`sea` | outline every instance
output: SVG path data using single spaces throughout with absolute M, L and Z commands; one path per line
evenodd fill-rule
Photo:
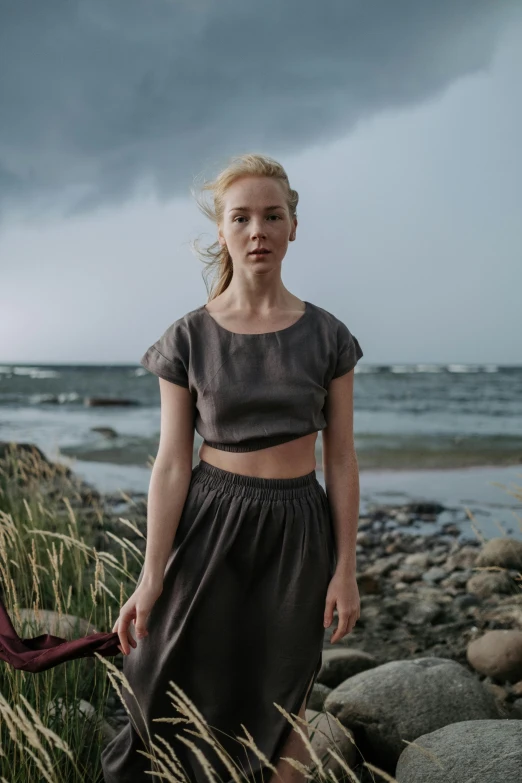
M 360 510 L 361 516 L 382 505 L 396 506 L 412 503 L 436 503 L 445 506 L 435 521 L 415 520 L 411 532 L 421 535 L 441 530 L 449 522 L 458 528 L 460 541 L 506 536 L 522 539 L 522 366 L 485 365 L 359 365 L 355 368 L 354 391 L 354 435 L 360 474 Z M 152 462 L 157 451 L 160 423 L 160 400 L 158 379 L 139 365 L 49 365 L 5 364 L 0 366 L 0 441 L 34 443 L 50 459 L 68 464 L 80 477 L 104 493 L 147 493 Z M 320 433 L 316 444 L 317 478 L 325 486 L 321 466 L 322 437 Z M 197 464 L 201 437 L 195 433 L 193 464 Z M 111 403 L 101 406 L 88 404 L 101 398 Z

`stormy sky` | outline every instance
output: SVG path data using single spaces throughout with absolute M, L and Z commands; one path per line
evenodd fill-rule
M 171 321 L 206 301 L 201 262 L 190 252 L 189 243 L 196 235 L 211 243 L 216 230 L 199 212 L 188 191 L 196 179 L 213 177 L 230 156 L 251 150 L 280 159 L 300 196 L 297 237 L 283 261 L 283 282 L 294 294 L 334 312 L 359 337 L 368 364 L 417 362 L 521 364 L 522 215 L 522 101 L 522 8 L 518 0 L 265 0 L 260 4 L 229 0 L 0 0 L 0 362 L 135 362 Z

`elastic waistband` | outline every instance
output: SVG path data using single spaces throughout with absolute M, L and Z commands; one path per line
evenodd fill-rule
M 315 470 L 301 476 L 290 478 L 265 478 L 235 473 L 217 467 L 201 459 L 193 469 L 194 480 L 203 482 L 214 489 L 223 489 L 228 493 L 270 500 L 282 500 L 306 496 L 321 490 L 321 486 L 317 479 Z

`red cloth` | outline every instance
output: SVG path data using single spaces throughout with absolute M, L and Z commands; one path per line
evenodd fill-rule
M 94 651 L 105 657 L 122 654 L 118 648 L 120 642 L 118 632 L 98 632 L 73 640 L 67 640 L 60 637 L 48 634 L 44 634 L 31 638 L 21 639 L 17 634 L 4 605 L 0 599 L 0 658 L 10 664 L 16 669 L 34 672 L 44 671 L 68 660 L 94 655 Z

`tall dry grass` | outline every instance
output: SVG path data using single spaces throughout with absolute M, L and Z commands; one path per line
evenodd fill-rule
M 91 496 L 64 466 L 48 463 L 36 449 L 21 451 L 12 447 L 0 459 L 0 581 L 3 601 L 17 631 L 22 638 L 48 632 L 41 610 L 55 610 L 61 619 L 66 614 L 85 619 L 97 630 L 110 630 L 119 602 L 136 580 L 135 571 L 139 566 L 129 541 L 119 540 L 120 556 L 96 547 L 104 531 L 104 514 L 95 495 Z M 53 781 L 101 781 L 98 773 L 102 724 L 101 719 L 111 689 L 105 671 L 94 658 L 67 661 L 52 669 L 35 674 L 14 669 L 6 663 L 0 666 L 0 774 L 11 783 L 46 780 Z M 94 706 L 98 718 L 88 720 L 79 708 L 82 699 Z M 33 609 L 35 623 L 22 620 L 21 609 Z M 74 637 L 83 635 L 79 625 L 72 629 Z

